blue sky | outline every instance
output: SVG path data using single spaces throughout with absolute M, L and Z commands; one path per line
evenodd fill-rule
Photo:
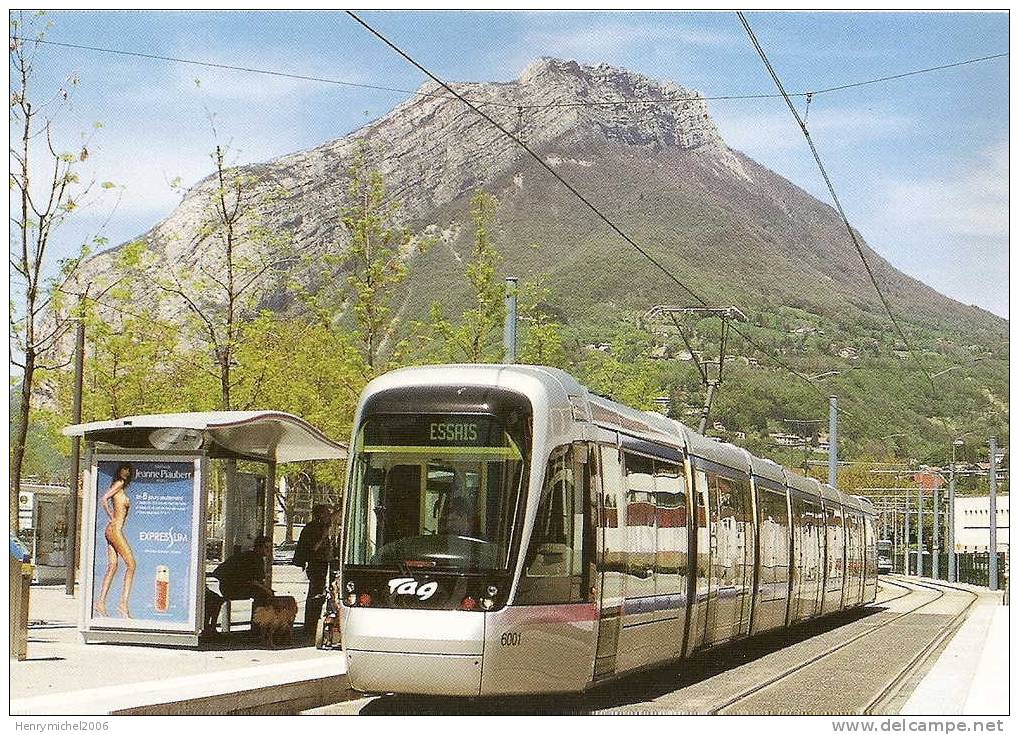
M 809 126 L 850 218 L 873 248 L 901 269 L 959 300 L 1008 316 L 1008 59 L 997 60 L 817 97 L 810 108 Z M 168 183 L 178 176 L 187 185 L 209 173 L 215 138 L 206 113 L 214 112 L 217 137 L 237 150 L 236 163 L 263 160 L 332 140 L 387 112 L 407 95 L 47 46 L 38 63 L 40 85 L 56 89 L 72 73 L 81 79 L 60 128 L 68 148 L 98 120 L 104 124 L 92 140 L 88 174 L 123 186 L 123 197 L 105 233 L 113 244 L 134 237 L 170 213 L 179 199 Z M 536 57 L 551 56 L 618 65 L 655 78 L 670 79 L 710 96 L 774 91 L 771 82 L 733 13 L 372 12 L 363 16 L 427 67 L 449 80 L 510 80 Z M 50 13 L 52 40 L 412 89 L 424 78 L 341 12 L 61 12 Z M 748 18 L 789 90 L 808 90 L 1008 51 L 1008 18 L 1006 13 L 755 13 Z M 710 101 L 709 108 L 727 142 L 826 201 L 828 196 L 800 134 L 781 100 Z M 60 236 L 59 245 L 68 252 L 107 215 L 112 197 L 88 207 Z

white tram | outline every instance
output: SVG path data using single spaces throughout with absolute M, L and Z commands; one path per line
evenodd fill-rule
M 344 527 L 342 574 L 342 633 L 350 683 L 358 691 L 471 696 L 580 691 L 606 679 L 689 655 L 704 648 L 801 622 L 874 601 L 877 587 L 875 510 L 868 501 L 841 493 L 733 446 L 711 440 L 664 416 L 635 410 L 594 395 L 561 369 L 527 366 L 456 365 L 400 369 L 373 380 L 363 393 L 355 420 Z

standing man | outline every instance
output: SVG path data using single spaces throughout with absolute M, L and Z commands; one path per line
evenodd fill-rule
M 341 511 L 320 503 L 313 508 L 311 521 L 305 526 L 300 535 L 295 552 L 293 563 L 305 569 L 309 582 L 305 608 L 304 629 L 309 634 L 314 635 L 325 599 L 329 563 L 332 558 L 332 546 L 329 532 L 333 517 Z

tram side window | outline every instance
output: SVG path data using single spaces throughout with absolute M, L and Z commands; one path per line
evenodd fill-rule
M 583 557 L 582 548 L 584 508 L 583 491 L 583 473 L 577 470 L 570 447 L 554 451 L 547 466 L 545 480 L 525 561 L 525 570 L 519 586 L 518 601 L 523 604 L 548 604 L 581 601 L 581 583 Z
M 654 582 L 652 578 L 656 559 L 657 542 L 656 537 L 654 460 L 646 456 L 624 451 L 626 494 L 626 515 L 627 571 L 633 578 L 628 589 L 628 595 L 640 596 L 644 594 L 654 595 Z

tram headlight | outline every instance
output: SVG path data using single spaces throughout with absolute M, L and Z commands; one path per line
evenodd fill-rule
M 348 581 L 345 586 L 346 591 L 349 593 L 353 593 L 355 590 L 355 585 L 353 581 Z
M 353 592 L 349 593 L 346 598 L 346 603 L 350 606 L 356 606 L 357 602 L 357 595 Z

